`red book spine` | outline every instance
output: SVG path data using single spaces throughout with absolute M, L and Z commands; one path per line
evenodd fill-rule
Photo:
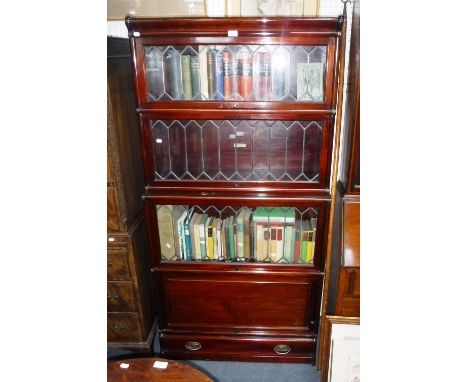
M 232 95 L 232 53 L 227 51 L 228 52 L 223 52 L 223 56 L 224 88 L 224 97 L 227 98 L 231 97 Z
M 253 84 L 252 69 L 252 55 L 250 52 L 244 51 L 240 53 L 239 60 L 239 95 L 244 99 L 251 99 L 252 95 Z

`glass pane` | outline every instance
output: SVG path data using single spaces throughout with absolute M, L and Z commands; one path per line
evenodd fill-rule
M 231 45 L 188 45 L 186 46 L 145 46 L 145 70 L 147 81 L 148 102 L 156 102 L 162 100 L 222 100 L 261 101 L 265 100 L 323 102 L 324 98 L 326 71 L 326 46 Z
M 158 230 L 161 247 L 161 261 L 223 262 L 252 263 L 292 264 L 315 265 L 317 256 L 315 250 L 317 239 L 317 222 L 319 214 L 319 208 L 270 207 L 207 206 L 191 205 L 161 205 L 156 206 L 158 221 Z
M 215 180 L 246 181 L 319 182 L 320 161 L 322 146 L 322 123 L 318 121 L 280 121 L 258 120 L 198 120 L 182 121 L 151 121 L 155 158 L 156 180 Z

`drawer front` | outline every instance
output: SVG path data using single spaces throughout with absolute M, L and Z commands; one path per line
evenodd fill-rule
M 130 280 L 130 272 L 128 264 L 127 256 L 127 252 L 126 248 L 108 248 L 107 253 L 107 276 L 108 280 Z
M 108 282 L 107 287 L 107 308 L 108 312 L 122 312 L 135 311 L 135 304 L 134 300 L 132 282 Z
M 165 299 L 165 308 L 162 314 L 161 329 L 182 330 L 187 331 L 194 330 L 198 331 L 215 327 L 224 332 L 246 334 L 261 331 L 278 331 L 285 330 L 306 333 L 317 333 L 322 281 L 322 276 L 311 276 L 295 275 L 291 276 L 258 274 L 238 275 L 218 272 L 204 275 L 164 274 L 159 276 L 160 280 L 159 286 Z
M 315 360 L 316 338 L 291 338 L 269 337 L 241 337 L 221 336 L 179 335 L 166 335 L 164 334 L 160 336 L 162 356 L 176 356 L 181 358 L 204 359 L 230 359 L 235 357 L 237 359 L 255 359 L 262 360 L 281 359 L 287 362 L 288 358 L 292 362 L 296 361 Z
M 107 229 L 110 231 L 119 231 L 119 219 L 118 208 L 117 197 L 115 188 L 111 187 L 107 187 Z
M 143 340 L 138 315 L 135 313 L 108 313 L 107 322 L 107 338 L 108 342 L 117 341 L 135 341 L 140 342 Z

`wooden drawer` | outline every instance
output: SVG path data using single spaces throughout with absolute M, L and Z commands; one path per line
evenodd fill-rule
M 143 340 L 141 330 L 139 318 L 136 313 L 108 313 L 107 322 L 107 338 L 108 342 L 113 341 L 137 341 L 139 342 Z
M 127 249 L 124 247 L 108 248 L 107 253 L 107 280 L 130 280 L 131 276 L 128 264 L 127 253 Z
M 107 282 L 107 308 L 108 312 L 120 312 L 135 311 L 135 306 L 132 283 L 130 282 Z
M 220 336 L 182 335 L 167 335 L 163 334 L 160 338 L 162 355 L 169 357 L 179 357 L 185 359 L 228 359 L 265 361 L 278 360 L 285 362 L 311 362 L 315 360 L 316 338 L 302 338 L 262 337 L 258 336 L 246 337 Z

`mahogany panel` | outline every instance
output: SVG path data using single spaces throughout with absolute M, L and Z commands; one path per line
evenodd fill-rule
M 343 200 L 343 258 L 342 262 L 344 267 L 360 266 L 360 202 L 347 199 Z
M 118 205 L 116 191 L 114 187 L 107 187 L 107 227 L 108 231 L 119 231 L 120 229 L 118 211 Z
M 360 270 L 353 268 L 342 268 L 340 271 L 338 296 L 336 308 L 336 315 L 352 317 L 360 317 Z
M 139 316 L 135 313 L 107 313 L 107 338 L 108 342 L 113 341 L 134 341 L 139 342 L 143 341 L 141 330 Z
M 252 336 L 248 337 L 242 336 L 221 336 L 188 334 L 186 335 L 169 335 L 163 334 L 160 339 L 161 345 L 161 354 L 166 357 L 171 357 L 183 359 L 232 360 L 250 360 L 270 362 L 272 361 L 291 362 L 313 362 L 316 345 L 316 338 L 300 338 L 268 337 Z M 280 354 L 282 352 L 287 354 Z
M 135 303 L 133 293 L 132 282 L 107 282 L 107 308 L 108 312 L 116 312 L 135 311 Z

